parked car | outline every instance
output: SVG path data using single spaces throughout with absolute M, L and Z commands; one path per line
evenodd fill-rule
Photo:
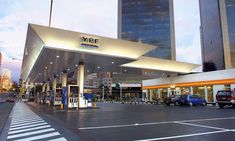
M 179 98 L 178 98 L 176 102 L 180 105 L 187 105 L 191 106 L 196 105 L 201 105 L 206 106 L 207 104 L 206 100 L 203 98 L 197 95 L 193 94 L 189 94 L 187 95 L 183 95 Z
M 169 106 L 171 104 L 178 105 L 177 100 L 178 100 L 180 96 L 176 95 L 171 95 L 171 96 L 164 98 L 163 101 L 165 104 Z
M 227 90 L 221 90 L 217 92 L 216 99 L 218 104 L 220 108 L 222 108 L 227 105 L 232 105 L 235 109 L 235 91 Z
M 10 97 L 9 96 L 6 100 L 6 102 L 14 102 L 14 98 Z

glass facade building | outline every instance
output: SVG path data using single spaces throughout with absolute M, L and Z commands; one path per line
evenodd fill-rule
M 171 17 L 173 10 L 173 0 L 119 0 L 119 24 L 118 22 L 119 28 L 119 38 L 127 40 L 145 43 L 158 46 L 158 48 L 146 54 L 145 56 L 156 57 L 167 59 L 175 59 L 175 54 L 174 49 L 172 50 L 172 46 L 174 47 L 174 38 L 172 28 L 173 16 Z
M 201 24 L 202 49 L 202 51 L 203 71 L 209 71 L 226 69 L 235 67 L 235 11 L 235 0 L 199 0 L 200 4 Z

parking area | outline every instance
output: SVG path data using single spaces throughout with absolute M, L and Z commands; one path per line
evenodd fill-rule
M 78 111 L 70 111 L 64 112 L 58 111 L 47 113 L 52 120 L 59 121 L 65 125 L 62 127 L 66 127 L 69 129 L 77 129 L 79 133 L 88 137 L 91 139 L 103 141 L 116 141 L 151 140 L 169 140 L 190 141 L 194 140 L 219 141 L 226 139 L 226 141 L 233 141 L 235 137 L 235 109 L 229 108 L 220 109 L 214 106 L 196 106 L 192 107 L 186 106 L 171 106 L 159 105 L 139 104 L 133 105 L 135 104 L 101 103 L 96 104 L 100 108 L 87 110 L 83 109 Z

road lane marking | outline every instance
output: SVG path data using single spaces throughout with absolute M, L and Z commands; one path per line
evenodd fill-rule
M 175 122 L 175 123 L 183 125 L 186 125 L 198 127 L 208 128 L 218 130 L 224 130 L 229 131 L 229 129 L 222 128 L 209 126 L 196 124 L 189 123 L 183 122 Z
M 188 137 L 198 136 L 205 135 L 214 134 L 226 132 L 230 132 L 226 130 L 221 130 L 223 131 L 214 131 L 210 132 L 198 133 L 192 134 L 180 135 L 174 136 L 164 137 L 154 138 L 148 139 L 134 140 L 137 141 L 156 141 L 161 140 L 174 139 Z
M 36 131 L 29 132 L 20 134 L 12 135 L 8 136 L 7 139 L 10 139 L 22 137 L 32 135 L 43 133 L 52 131 L 56 131 L 55 130 L 54 128 L 50 128 L 48 129 L 44 129 Z
M 36 120 L 34 121 L 42 119 L 39 117 L 36 118 L 28 118 L 30 119 L 27 118 L 23 120 L 16 121 L 12 120 L 12 123 L 16 124 L 14 123 L 19 123 L 29 121 Z
M 67 141 L 66 138 L 65 138 L 50 125 L 40 117 L 32 111 L 23 103 L 16 103 L 13 108 L 11 117 L 12 119 L 8 133 L 7 140 L 23 141 L 40 140 L 40 139 L 45 140 L 63 141 Z
M 16 125 L 24 123 L 32 122 L 39 121 L 44 121 L 44 120 L 40 118 L 41 119 L 32 119 L 19 122 L 12 122 L 11 125 Z
M 226 118 L 213 118 L 203 119 L 187 120 L 171 121 L 156 122 L 148 123 L 138 123 L 130 124 L 114 125 L 103 126 L 83 127 L 77 129 L 82 130 L 88 130 L 99 129 L 114 128 L 128 127 L 143 126 L 151 125 L 164 124 L 168 124 L 178 122 L 182 123 L 183 122 L 189 122 L 204 121 L 209 121 L 222 120 L 235 119 L 235 117 L 228 117 Z
M 50 125 L 47 125 L 43 126 L 31 128 L 24 129 L 15 131 L 10 131 L 9 130 L 8 135 L 13 134 L 20 133 L 28 131 L 31 131 L 39 129 L 47 128 L 52 127 Z
M 22 126 L 34 124 L 39 123 L 45 122 L 43 121 L 35 121 L 33 122 L 23 123 L 15 125 L 12 125 L 9 127 L 13 128 Z
M 49 141 L 68 141 L 63 137 L 60 138 L 48 140 Z
M 54 133 L 50 133 L 36 136 L 26 138 L 15 140 L 16 141 L 30 141 L 42 139 L 51 137 L 61 135 L 57 132 L 52 132 Z
M 14 130 L 23 129 L 31 127 L 39 126 L 48 124 L 45 122 L 43 123 L 42 123 L 31 125 L 18 127 L 12 128 L 10 128 L 10 131 Z

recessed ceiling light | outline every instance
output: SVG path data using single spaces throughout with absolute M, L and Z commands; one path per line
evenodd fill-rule
M 61 56 L 58 55 L 55 57 L 59 58 Z
M 114 62 L 111 63 L 114 64 Z
M 44 68 L 47 69 L 47 67 Z
M 96 67 L 99 69 L 100 69 L 100 66 Z
M 53 64 L 53 62 L 50 62 L 50 64 Z
M 71 69 L 68 68 L 67 70 L 69 71 Z
M 76 64 L 75 66 L 77 67 L 79 65 Z
M 125 72 L 127 72 L 126 68 L 124 71 Z

